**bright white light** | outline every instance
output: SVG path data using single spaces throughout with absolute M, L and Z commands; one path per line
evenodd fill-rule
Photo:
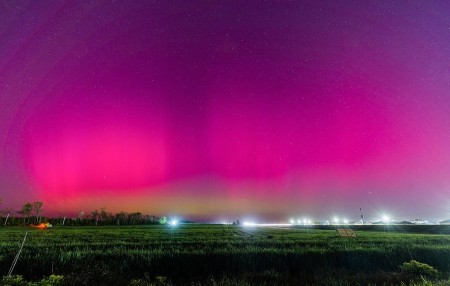
M 300 220 L 299 218 L 297 221 L 298 224 L 301 224 L 302 222 L 301 218 Z
M 333 220 L 334 223 L 337 224 L 339 223 L 339 219 L 336 217 L 334 217 Z
M 171 220 L 169 224 L 173 226 L 176 226 L 178 224 L 178 220 L 174 219 L 172 220 Z
M 252 222 L 244 222 L 243 225 L 246 226 L 256 226 L 256 223 Z
M 307 224 L 310 225 L 312 224 L 311 220 L 307 220 Z
M 343 222 L 344 224 L 348 224 L 350 222 L 346 219 L 344 219 Z
M 384 222 L 387 224 L 390 220 L 390 217 L 387 215 L 383 215 L 383 219 L 382 217 L 383 221 Z
M 293 224 L 294 224 L 294 220 L 292 219 L 290 219 L 290 223 Z

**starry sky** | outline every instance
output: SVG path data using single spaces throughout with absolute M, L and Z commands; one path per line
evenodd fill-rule
M 134 211 L 208 221 L 242 219 L 281 221 L 293 216 L 307 216 L 317 220 L 338 216 L 358 220 L 360 206 L 368 219 L 377 220 L 383 212 L 397 219 L 425 218 L 438 220 L 450 218 L 450 5 L 448 1 L 313 1 L 44 1 L 0 1 L 0 196 L 4 199 L 0 208 L 17 208 L 26 201 L 43 200 L 47 215 L 72 214 L 104 207 L 109 211 Z

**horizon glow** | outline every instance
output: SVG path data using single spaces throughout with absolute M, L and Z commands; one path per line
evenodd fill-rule
M 375 217 L 383 209 L 390 210 L 397 220 L 423 218 L 434 220 L 450 218 L 450 6 L 444 2 L 408 3 L 346 1 L 331 3 L 325 1 L 285 2 L 177 2 L 126 1 L 119 3 L 49 3 L 43 7 L 37 3 L 16 2 L 0 4 L 0 26 L 4 44 L 0 46 L 0 195 L 4 207 L 16 208 L 26 201 L 43 200 L 47 214 L 76 213 L 105 207 L 109 211 L 132 211 L 210 221 L 217 218 L 279 221 L 307 214 L 322 220 L 343 213 L 349 221 L 359 220 L 361 206 L 366 217 Z

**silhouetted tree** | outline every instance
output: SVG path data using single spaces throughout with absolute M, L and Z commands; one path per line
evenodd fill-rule
M 41 223 L 40 222 L 40 217 L 43 210 L 42 208 L 43 206 L 43 202 L 41 202 L 37 201 L 32 204 L 32 210 L 35 214 L 35 224 Z
M 83 225 L 84 225 L 83 218 L 85 214 L 84 211 L 81 211 L 78 216 L 77 219 L 78 219 L 80 224 Z
M 100 215 L 102 222 L 103 222 L 107 221 L 108 217 L 108 213 L 107 213 L 105 208 L 101 208 Z
M 98 223 L 99 213 L 97 209 L 91 212 L 92 216 L 92 217 L 95 221 L 95 225 L 99 224 Z
M 116 219 L 117 225 L 120 225 L 122 222 L 122 224 L 126 224 L 127 222 L 127 218 L 128 214 L 125 212 L 122 211 L 120 212 L 115 215 Z
M 33 206 L 30 202 L 26 203 L 18 213 L 22 215 L 23 217 L 23 223 L 29 223 L 29 221 L 30 215 L 33 209 Z M 25 218 L 27 219 L 25 222 Z

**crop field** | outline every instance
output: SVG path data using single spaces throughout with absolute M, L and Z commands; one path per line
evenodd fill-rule
M 27 231 L 27 240 L 13 273 L 23 275 L 26 279 L 35 281 L 51 274 L 63 275 L 66 285 L 128 285 L 133 279 L 136 285 L 299 285 L 303 284 L 318 285 L 339 285 L 400 283 L 399 265 L 413 259 L 430 265 L 437 269 L 443 279 L 447 279 L 450 272 L 450 236 L 443 234 L 416 234 L 391 231 L 357 231 L 358 236 L 354 238 L 338 237 L 335 230 L 327 230 L 296 228 L 248 228 L 224 225 L 201 225 L 193 224 L 174 227 L 164 225 L 108 227 L 57 227 L 41 230 L 24 227 L 10 227 L 0 228 L 0 276 L 6 275 Z

